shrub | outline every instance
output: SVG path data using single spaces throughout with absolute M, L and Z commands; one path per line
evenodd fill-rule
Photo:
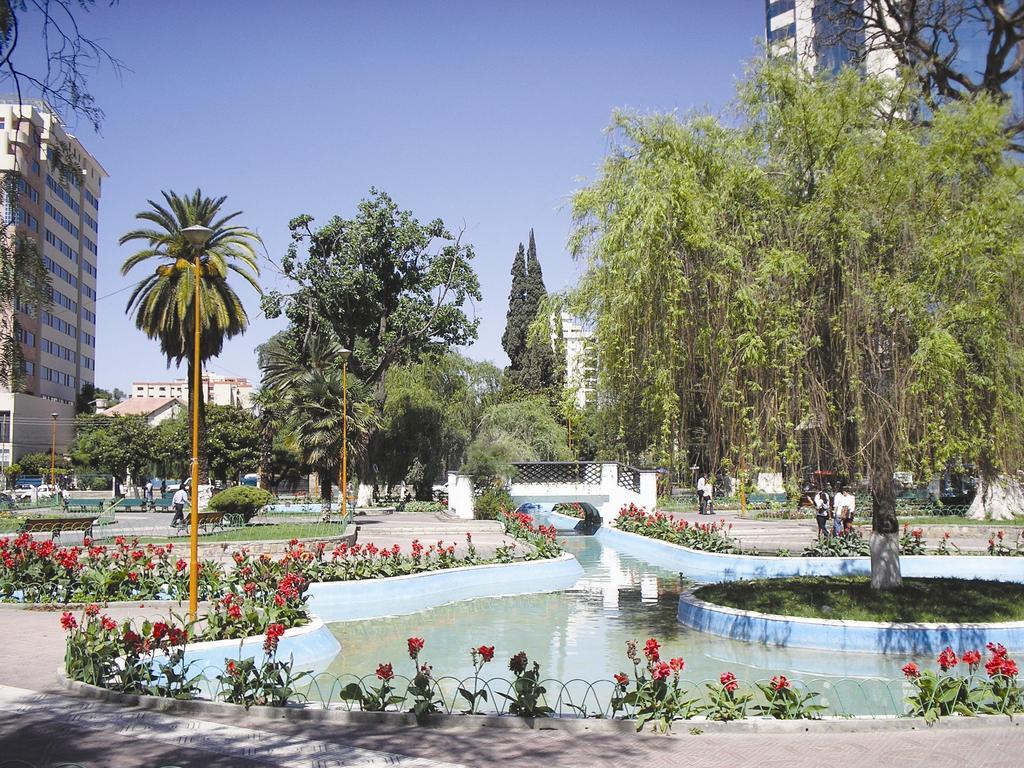
M 474 499 L 474 518 L 480 520 L 496 520 L 501 509 L 509 509 L 513 508 L 511 497 L 507 489 L 501 488 L 488 488 Z
M 446 508 L 442 503 L 434 501 L 410 501 L 404 504 L 404 511 L 412 513 L 429 514 L 441 512 Z
M 216 511 L 222 511 L 228 514 L 242 515 L 247 523 L 256 514 L 258 510 L 270 502 L 273 497 L 267 491 L 249 486 L 236 486 L 227 489 L 213 496 L 209 503 L 209 508 Z

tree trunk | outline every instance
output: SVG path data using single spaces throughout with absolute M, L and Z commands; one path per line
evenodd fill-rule
M 321 502 L 323 509 L 323 521 L 329 521 L 331 512 L 332 490 L 335 474 L 331 469 L 321 469 L 318 473 L 318 481 L 320 488 Z
M 194 391 L 195 366 L 194 355 L 189 354 L 187 370 L 189 398 L 188 406 L 189 440 L 192 436 L 193 406 L 193 397 L 198 396 L 199 409 L 198 428 L 199 441 L 198 446 L 199 469 L 198 482 L 200 486 L 209 484 L 209 471 L 208 450 L 206 438 L 206 418 L 205 397 L 203 391 L 204 387 L 201 380 L 198 392 Z M 189 467 L 189 476 L 191 476 L 191 467 Z M 191 452 L 191 444 L 188 451 Z
M 893 438 L 890 428 L 888 425 L 882 427 L 868 451 L 869 482 L 872 496 L 872 532 L 870 540 L 871 568 L 871 587 L 876 590 L 901 588 L 902 582 L 899 555 L 899 527 L 895 506 Z
M 998 475 L 990 476 L 982 471 L 976 494 L 968 511 L 968 517 L 979 520 L 1012 520 L 1015 516 L 1024 515 L 1024 487 L 1018 479 L 1007 475 Z

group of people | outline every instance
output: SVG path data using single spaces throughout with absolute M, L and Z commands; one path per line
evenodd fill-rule
M 815 516 L 818 527 L 819 538 L 844 535 L 851 532 L 855 515 L 855 498 L 849 486 L 844 486 L 838 491 L 833 494 L 830 487 L 826 489 L 822 489 L 810 497 L 815 510 Z
M 170 525 L 175 528 L 185 524 L 184 509 L 189 502 L 189 497 L 190 477 L 182 480 L 172 498 L 172 507 L 175 514 Z M 144 489 L 144 498 L 151 508 L 154 500 L 155 487 L 151 480 L 147 480 Z M 167 493 L 167 483 L 165 479 L 161 481 L 159 490 L 162 498 Z
M 714 497 L 714 487 L 712 478 L 707 477 L 702 473 L 697 481 L 696 490 L 699 509 L 699 514 L 704 515 L 713 515 Z

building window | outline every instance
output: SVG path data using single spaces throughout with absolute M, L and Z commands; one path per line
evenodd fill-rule
M 768 43 L 773 44 L 790 39 L 795 38 L 796 30 L 795 22 L 773 30 L 769 30 L 768 35 Z
M 768 17 L 771 18 L 782 14 L 794 10 L 795 6 L 795 0 L 774 0 L 768 4 Z
M 0 443 L 11 443 L 11 411 L 0 411 Z
M 31 166 L 32 174 L 39 176 L 41 171 L 40 169 L 40 165 L 38 161 L 33 161 Z

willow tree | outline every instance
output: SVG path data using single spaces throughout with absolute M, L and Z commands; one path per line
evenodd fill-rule
M 618 142 L 598 181 L 576 195 L 574 248 L 589 264 L 575 301 L 595 317 L 602 387 L 624 421 L 638 416 L 665 451 L 686 438 L 688 426 L 698 420 L 707 430 L 712 458 L 758 462 L 797 458 L 797 429 L 810 427 L 849 478 L 864 474 L 872 496 L 872 584 L 881 588 L 900 584 L 893 472 L 901 467 L 929 473 L 955 462 L 976 462 L 984 483 L 1020 470 L 1024 401 L 1021 286 L 1024 275 L 1024 171 L 1006 157 L 1005 110 L 984 97 L 939 109 L 927 126 L 903 119 L 915 95 L 910 83 L 862 78 L 852 71 L 836 77 L 813 76 L 783 61 L 757 68 L 739 90 L 740 125 L 728 126 L 710 117 L 617 116 L 614 125 Z

